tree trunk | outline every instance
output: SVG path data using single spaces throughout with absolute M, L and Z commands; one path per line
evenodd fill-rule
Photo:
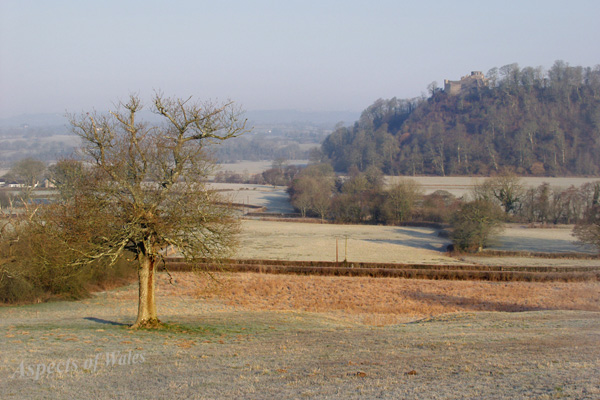
M 157 317 L 155 299 L 155 277 L 156 273 L 155 268 L 155 258 L 142 253 L 139 256 L 139 265 L 138 269 L 139 281 L 139 294 L 138 313 L 136 321 L 132 327 L 133 328 L 145 327 L 150 328 L 158 326 L 160 322 Z

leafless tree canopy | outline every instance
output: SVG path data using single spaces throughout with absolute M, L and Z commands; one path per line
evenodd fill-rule
M 56 165 L 55 175 L 63 179 L 55 181 L 63 194 L 63 201 L 55 205 L 45 218 L 46 224 L 57 228 L 55 234 L 67 243 L 72 243 L 71 250 L 78 254 L 77 261 L 83 263 L 102 258 L 115 262 L 127 249 L 134 253 L 139 263 L 140 289 L 140 302 L 136 326 L 150 326 L 158 322 L 154 302 L 154 274 L 157 262 L 168 247 L 175 249 L 191 261 L 201 258 L 225 256 L 230 249 L 237 224 L 230 210 L 214 191 L 208 190 L 205 183 L 212 166 L 203 149 L 207 142 L 217 142 L 240 135 L 245 131 L 245 121 L 240 119 L 241 112 L 230 102 L 219 104 L 210 102 L 196 103 L 190 98 L 186 100 L 167 98 L 158 93 L 153 100 L 153 111 L 163 120 L 162 124 L 150 124 L 140 119 L 139 114 L 143 107 L 138 96 L 131 96 L 126 103 L 120 103 L 116 110 L 107 115 L 92 113 L 70 116 L 73 131 L 83 140 L 83 161 L 80 166 L 69 159 Z

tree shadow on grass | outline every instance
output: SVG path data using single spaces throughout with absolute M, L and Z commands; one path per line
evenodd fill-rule
M 366 241 L 378 243 L 385 243 L 427 250 L 432 250 L 441 252 L 445 252 L 448 244 L 451 243 L 447 238 L 442 238 L 438 236 L 439 230 L 433 230 L 429 232 L 425 232 L 408 228 L 397 228 L 396 233 L 406 236 L 404 239 L 366 239 Z
M 293 213 L 294 213 L 294 209 L 289 202 L 288 195 L 284 193 L 282 194 L 266 194 L 262 196 L 263 204 L 266 208 L 267 212 Z
M 573 239 L 558 239 L 529 237 L 511 236 L 508 233 L 503 235 L 499 235 L 490 248 L 496 250 L 523 251 L 540 252 L 563 253 L 577 252 L 594 254 L 595 250 L 592 246 L 578 244 L 573 237 Z
M 84 317 L 84 319 L 90 321 L 99 323 L 103 324 L 119 326 L 129 326 L 127 325 L 129 324 L 112 321 L 102 319 L 93 317 Z

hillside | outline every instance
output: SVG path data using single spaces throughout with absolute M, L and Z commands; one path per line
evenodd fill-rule
M 572 67 L 559 60 L 546 72 L 541 68 L 526 67 L 522 69 L 516 64 L 493 68 L 474 85 L 470 75 L 457 82 L 448 82 L 443 90 L 434 83 L 430 85 L 430 98 L 378 100 L 364 111 L 358 121 L 351 127 L 338 127 L 322 144 L 323 156 L 329 160 L 337 171 L 347 171 L 352 165 L 363 171 L 373 164 L 388 174 L 421 175 L 485 175 L 507 169 L 522 175 L 552 176 L 561 175 L 596 175 L 600 173 L 600 67 Z

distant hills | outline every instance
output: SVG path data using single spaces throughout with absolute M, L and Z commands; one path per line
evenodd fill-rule
M 360 112 L 346 111 L 310 111 L 288 110 L 257 110 L 246 112 L 246 116 L 250 121 L 262 124 L 290 124 L 299 123 L 303 124 L 328 125 L 332 128 L 338 123 L 350 124 L 360 116 Z
M 25 114 L 7 118 L 0 118 L 0 128 L 15 128 L 27 126 L 34 127 L 44 127 L 67 126 L 68 122 L 66 116 L 59 114 L 41 113 L 43 114 Z
M 259 124 L 302 124 L 327 125 L 333 128 L 336 124 L 340 122 L 348 124 L 353 122 L 360 116 L 360 112 L 344 111 L 310 111 L 288 110 L 256 110 L 246 112 L 245 115 L 251 122 Z M 17 128 L 26 126 L 33 127 L 43 127 L 68 126 L 68 120 L 65 115 L 45 113 L 47 114 L 25 114 L 12 117 L 0 119 L 0 128 Z M 156 117 L 149 111 L 145 111 L 141 114 L 148 120 L 152 120 Z
M 353 125 L 337 128 L 322 144 L 323 157 L 332 164 L 337 171 L 347 171 L 354 166 L 363 171 L 372 166 L 377 167 L 387 174 L 422 175 L 488 175 L 507 170 L 523 175 L 555 176 L 562 175 L 600 175 L 600 67 L 573 67 L 562 61 L 557 61 L 549 71 L 530 67 L 520 68 L 516 63 L 490 70 L 485 76 L 477 71 L 457 81 L 446 81 L 443 89 L 430 84 L 430 98 L 379 100 L 367 108 Z

